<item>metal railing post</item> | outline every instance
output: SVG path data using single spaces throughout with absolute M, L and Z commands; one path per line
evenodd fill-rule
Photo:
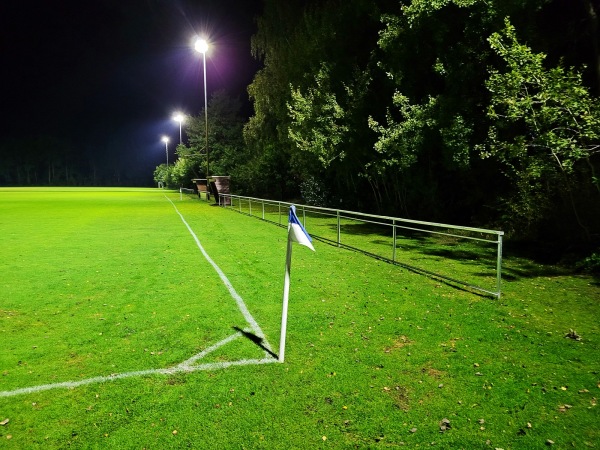
M 502 248 L 503 238 L 502 234 L 498 234 L 498 238 L 497 259 L 497 298 L 499 299 L 501 295 L 501 276 L 502 254 Z
M 336 210 L 337 218 L 337 243 L 338 247 L 340 247 L 341 241 L 341 232 L 340 215 L 340 211 L 338 210 Z
M 396 223 L 395 218 L 392 222 L 393 236 L 393 247 L 392 258 L 392 262 L 395 262 L 396 260 L 396 244 L 397 236 L 396 227 Z

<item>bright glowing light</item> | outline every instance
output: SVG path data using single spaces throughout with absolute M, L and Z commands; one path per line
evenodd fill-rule
M 165 143 L 165 144 L 169 142 L 169 138 L 166 136 L 162 136 L 161 140 Z
M 185 119 L 185 115 L 179 112 L 178 112 L 173 115 L 173 120 L 177 122 L 182 123 Z
M 196 38 L 194 46 L 195 50 L 199 52 L 205 54 L 208 50 L 209 46 L 208 42 L 204 39 L 200 38 Z

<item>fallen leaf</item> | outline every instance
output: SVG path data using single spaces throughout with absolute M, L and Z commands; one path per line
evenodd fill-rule
M 445 418 L 439 423 L 440 431 L 441 433 L 451 428 L 451 426 L 450 421 L 446 418 Z
M 579 341 L 581 340 L 581 336 L 577 334 L 577 333 L 575 330 L 571 329 L 570 330 L 566 335 L 565 333 L 565 338 L 568 338 Z
M 0 425 L 4 426 L 5 425 L 9 422 L 9 418 L 8 418 L 4 419 L 4 420 L 0 422 Z
M 411 433 L 416 433 L 417 429 L 418 428 L 414 427 L 409 430 Z

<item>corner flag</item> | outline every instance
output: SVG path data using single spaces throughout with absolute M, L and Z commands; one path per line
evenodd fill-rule
M 312 244 L 312 239 L 303 226 L 299 220 L 296 214 L 296 210 L 295 205 L 290 205 L 289 218 L 288 231 L 290 239 L 293 241 L 306 246 L 312 250 L 315 251 L 315 250 Z
M 285 344 L 286 337 L 287 319 L 290 281 L 292 246 L 292 242 L 296 242 L 309 248 L 314 251 L 315 250 L 312 244 L 312 239 L 298 219 L 296 212 L 295 205 L 291 205 L 289 213 L 288 234 L 285 272 L 284 283 L 283 302 L 279 358 L 279 362 L 284 362 Z

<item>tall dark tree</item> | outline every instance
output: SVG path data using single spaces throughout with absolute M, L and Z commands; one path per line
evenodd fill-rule
M 244 119 L 241 114 L 241 101 L 231 97 L 224 89 L 214 93 L 208 103 L 208 169 L 210 175 L 231 175 L 246 163 L 246 151 L 242 134 Z M 190 118 L 187 130 L 189 145 L 178 145 L 177 149 L 178 161 L 174 163 L 168 176 L 172 183 L 179 186 L 186 186 L 190 184 L 192 178 L 203 178 L 207 176 L 206 126 L 205 111 L 201 110 L 200 115 Z M 243 185 L 243 180 L 233 175 L 233 180 L 238 186 Z
M 520 39 L 535 53 L 546 53 L 539 74 L 557 74 L 560 67 L 578 67 L 564 70 L 565 80 L 581 75 L 566 91 L 595 117 L 597 99 L 594 94 L 598 39 L 596 2 L 560 0 L 375 0 L 284 2 L 265 0 L 265 12 L 258 21 L 259 29 L 252 43 L 255 52 L 266 64 L 248 88 L 256 110 L 243 132 L 257 167 L 276 178 L 282 174 L 297 187 L 280 185 L 279 194 L 288 196 L 311 192 L 319 203 L 343 201 L 345 206 L 422 219 L 498 226 L 520 233 L 524 231 L 511 207 L 517 205 L 522 188 L 517 178 L 509 176 L 501 151 L 490 152 L 492 130 L 502 131 L 502 143 L 522 135 L 531 145 L 527 151 L 534 151 L 543 139 L 554 143 L 545 147 L 550 155 L 559 151 L 551 146 L 564 141 L 550 139 L 524 116 L 511 122 L 489 111 L 515 99 L 507 89 L 509 78 L 491 77 L 492 72 L 504 73 L 507 61 L 487 40 L 503 29 L 508 16 Z M 570 188 L 575 200 L 586 195 L 580 188 L 585 179 L 593 189 L 597 170 L 595 119 L 583 126 L 581 119 L 571 136 L 585 136 L 586 156 L 573 165 Z M 535 226 L 552 223 L 546 211 L 582 211 L 582 203 L 557 194 L 543 198 L 553 208 L 543 209 L 541 201 L 529 203 L 539 206 Z M 572 237 L 578 220 L 562 228 L 565 237 Z M 556 184 L 548 171 L 541 181 Z M 590 237 L 599 226 L 586 225 Z M 587 85 L 592 88 L 586 95 L 578 96 Z

